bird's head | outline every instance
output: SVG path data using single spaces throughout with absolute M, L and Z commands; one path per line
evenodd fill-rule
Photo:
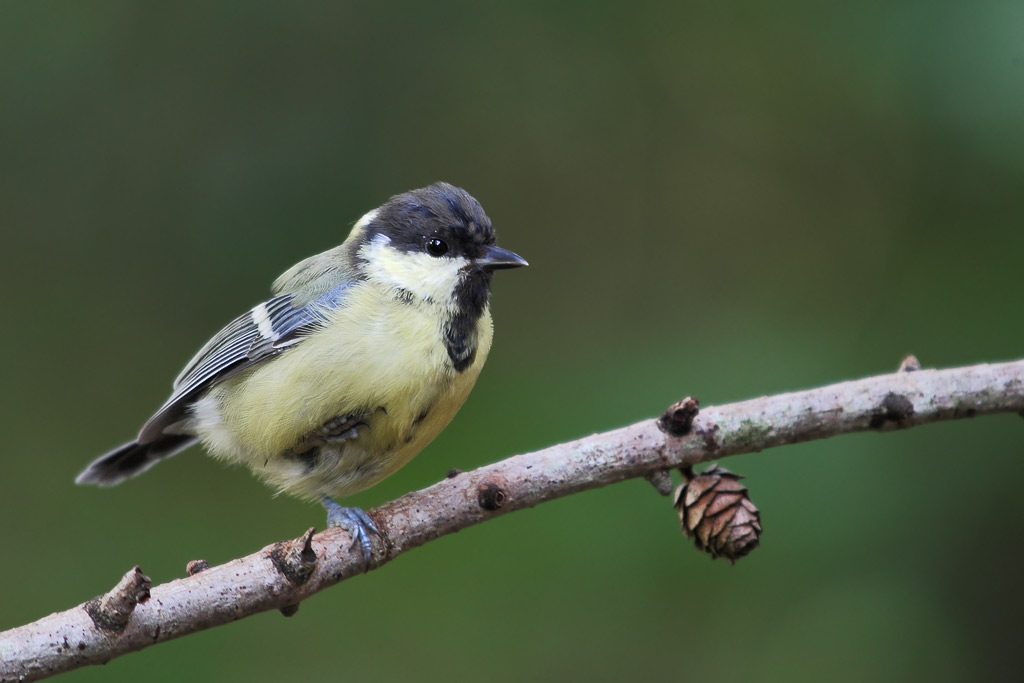
M 364 276 L 395 290 L 397 295 L 417 301 L 453 309 L 482 308 L 488 300 L 491 274 L 495 270 L 529 265 L 522 257 L 496 245 L 494 231 L 490 220 L 478 202 L 465 191 L 447 183 L 437 183 L 427 187 L 394 196 L 387 203 L 362 217 L 353 230 L 358 267 Z

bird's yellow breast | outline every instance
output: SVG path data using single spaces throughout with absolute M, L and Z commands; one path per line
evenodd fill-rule
M 476 355 L 472 364 L 462 372 L 455 372 L 443 341 L 443 318 L 436 306 L 402 301 L 377 288 L 361 284 L 354 286 L 345 306 L 331 311 L 324 327 L 277 357 L 229 379 L 214 388 L 196 405 L 194 427 L 217 457 L 247 464 L 254 472 L 278 488 L 303 497 L 344 496 L 373 485 L 407 463 L 449 423 L 472 389 L 490 348 L 493 330 L 489 311 L 485 309 L 476 327 Z M 289 458 L 286 454 L 311 433 L 335 417 L 355 414 L 364 424 L 350 440 L 322 448 L 314 461 Z

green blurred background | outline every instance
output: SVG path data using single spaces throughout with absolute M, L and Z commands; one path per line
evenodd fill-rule
M 713 3 L 628 2 L 168 3 L 11 1 L 0 6 L 0 254 L 4 300 L 0 483 L 0 630 L 70 607 L 106 589 L 136 562 L 158 583 L 179 577 L 194 557 L 219 563 L 324 523 L 321 509 L 272 494 L 248 475 L 190 452 L 115 490 L 75 487 L 71 480 L 88 461 L 129 437 L 169 393 L 170 380 L 210 333 L 267 295 L 271 279 L 299 259 L 340 242 L 357 217 L 396 193 L 443 179 L 465 187 L 484 204 L 504 245 L 530 259 L 530 269 L 499 274 L 493 296 L 497 342 L 476 390 L 452 426 L 400 474 L 348 501 L 368 508 L 462 469 L 653 416 L 678 397 L 694 394 L 706 405 L 892 371 L 908 351 L 933 367 L 1024 357 L 1021 293 L 1024 288 L 1024 4 L 1011 2 Z M 1015 674 L 1021 638 L 1024 422 L 1014 415 L 833 439 L 728 460 L 725 465 L 746 475 L 766 528 L 762 548 L 734 567 L 700 556 L 680 534 L 670 503 L 641 480 L 577 495 L 444 538 L 306 602 L 292 620 L 270 612 L 69 675 L 76 681 L 270 680 L 299 677 L 357 680 L 690 680 L 807 681 L 998 680 Z

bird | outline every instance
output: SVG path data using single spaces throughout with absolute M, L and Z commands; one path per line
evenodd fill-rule
M 77 476 L 76 483 L 111 487 L 200 442 L 214 458 L 248 467 L 260 479 L 278 490 L 324 505 L 328 526 L 345 528 L 360 547 L 366 568 L 372 555 L 371 534 L 381 536 L 378 526 L 361 508 L 340 506 L 335 500 L 365 490 L 389 476 L 412 459 L 449 424 L 473 388 L 490 350 L 493 333 L 490 298 L 493 271 L 529 265 L 520 255 L 498 246 L 491 221 L 477 200 L 461 188 L 442 182 L 397 195 L 359 218 L 342 244 L 299 262 L 275 280 L 271 297 L 234 319 L 204 345 L 174 380 L 171 396 L 142 427 L 135 439 L 99 457 Z

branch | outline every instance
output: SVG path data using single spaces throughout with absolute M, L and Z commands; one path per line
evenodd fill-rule
M 934 422 L 1002 412 L 1024 412 L 1024 360 L 943 370 L 921 370 L 906 361 L 900 372 L 803 391 L 754 399 L 701 410 L 690 425 L 674 425 L 672 411 L 663 416 L 661 429 L 654 419 L 504 460 L 466 473 L 452 472 L 446 480 L 378 507 L 369 513 L 381 529 L 383 542 L 376 542 L 370 568 L 375 568 L 424 543 L 494 517 L 560 497 L 636 477 L 646 477 L 665 491 L 665 470 L 777 446 L 867 430 L 886 431 Z M 299 539 L 279 542 L 248 556 L 211 568 L 201 561 L 189 562 L 189 576 L 150 589 L 148 580 L 136 567 L 109 593 L 67 611 L 53 614 L 27 625 L 0 633 L 0 681 L 32 681 L 89 664 L 100 664 L 126 653 L 275 608 L 290 616 L 302 600 L 363 570 L 360 552 L 351 552 L 351 539 L 342 529 L 330 529 L 315 535 L 312 529 Z

